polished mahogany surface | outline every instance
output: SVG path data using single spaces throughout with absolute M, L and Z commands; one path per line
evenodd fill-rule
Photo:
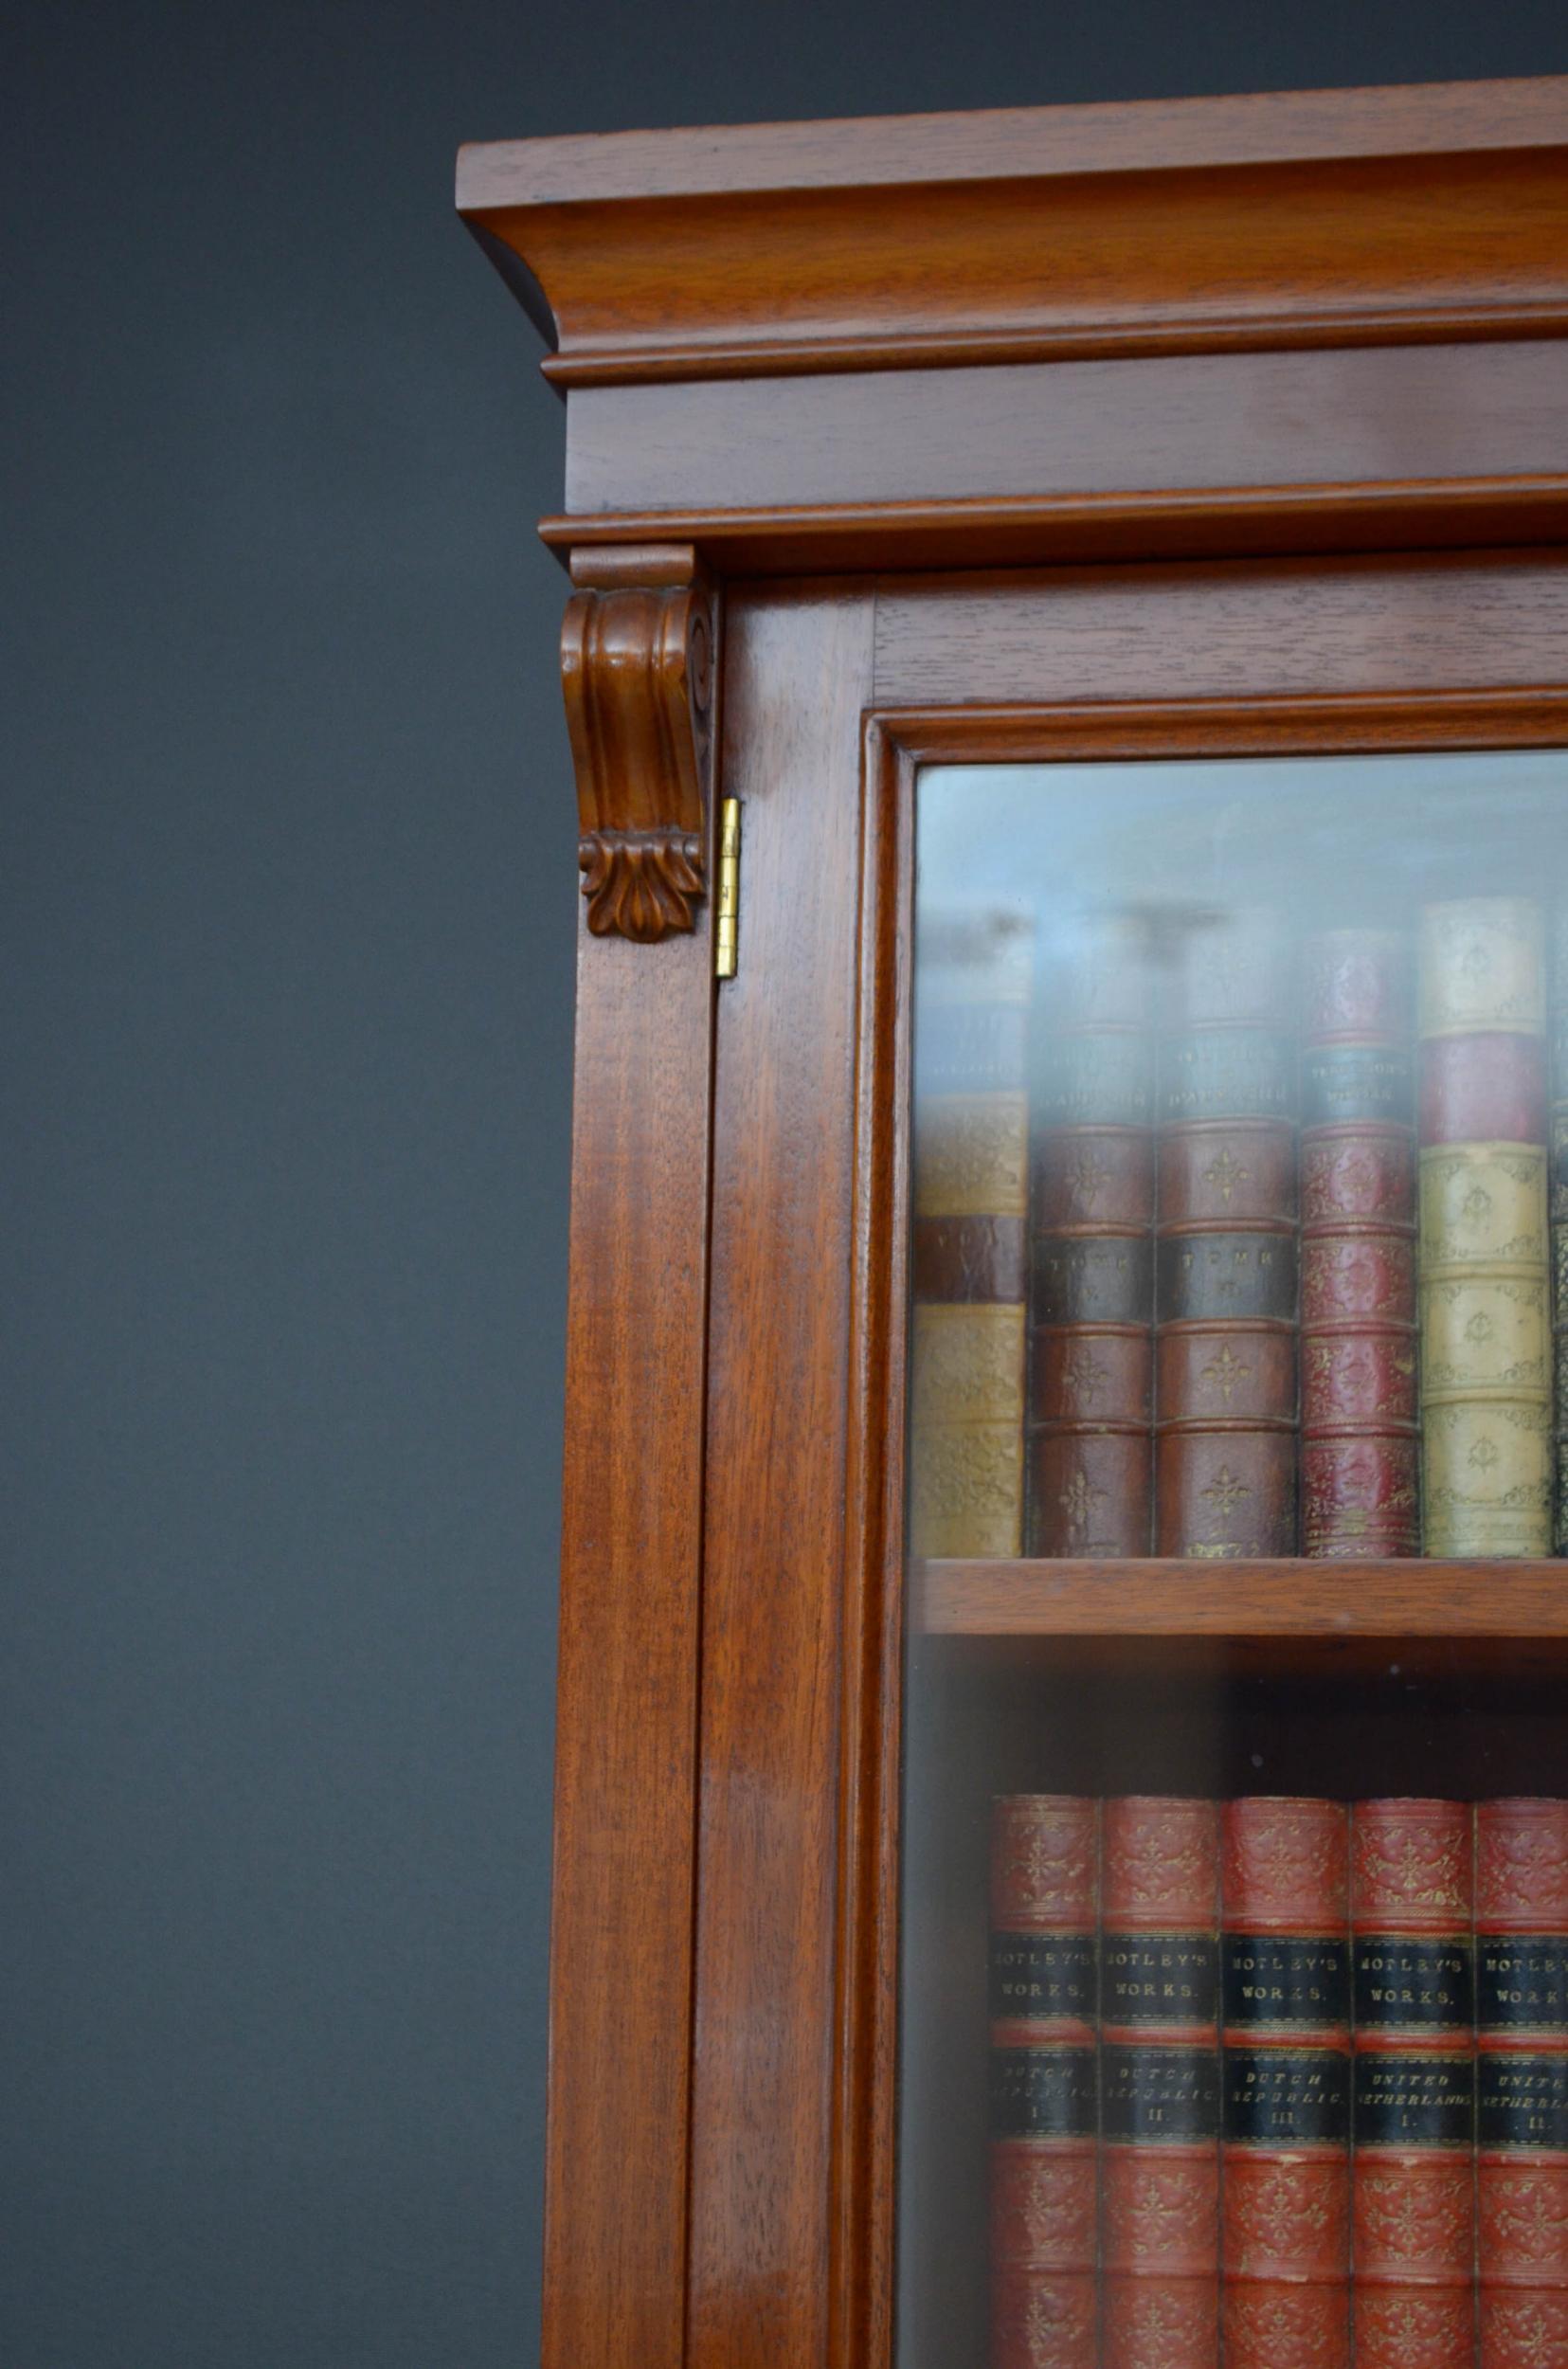
M 1027 357 L 1498 335 L 1561 327 L 1568 292 L 1563 152 L 1568 142 L 1568 81 L 1543 81 L 638 134 L 476 145 L 460 158 L 459 207 L 513 278 L 556 352 L 549 371 L 563 385 Z
M 1568 1632 L 1552 1564 L 931 1564 L 906 1576 L 903 1542 L 913 812 L 923 763 L 1568 744 L 1568 81 L 504 143 L 463 152 L 460 204 L 546 335 L 567 403 L 568 496 L 547 536 L 575 566 L 569 670 L 585 873 L 564 1555 L 545 2363 L 561 2369 L 889 2369 L 893 2358 L 900 1738 L 940 1673 L 996 1735 L 989 1761 L 951 1771 L 954 1819 L 982 1817 L 988 1791 L 1247 1790 L 1257 1756 L 1287 1748 L 1306 1790 L 1332 1791 L 1353 1725 L 1367 1789 L 1397 1793 L 1433 1756 L 1461 1792 L 1568 1781 L 1560 1707 Z M 716 987 L 710 942 L 716 801 L 727 795 L 744 809 L 738 976 Z M 913 2363 L 963 2357 L 966 2274 L 939 2269 L 901 2299 L 928 2316 Z M 952 2195 L 953 2258 L 984 2245 L 972 2198 Z M 984 1924 L 960 1866 L 947 1907 Z

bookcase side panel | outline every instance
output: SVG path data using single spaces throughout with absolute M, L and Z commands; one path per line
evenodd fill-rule
M 712 987 L 709 907 L 699 907 L 693 933 L 651 946 L 581 928 L 576 1055 L 552 1928 L 543 2369 L 678 2369 L 683 2359 L 704 1349 Z

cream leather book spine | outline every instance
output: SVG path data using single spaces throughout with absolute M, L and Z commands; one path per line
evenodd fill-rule
M 1026 1043 L 1033 963 L 1031 935 L 1020 915 L 978 909 L 935 916 L 921 935 L 916 1006 L 912 1254 L 910 1546 L 917 1556 L 988 1559 L 1017 1557 L 1022 1551 L 1028 1175 Z
M 1545 1072 L 1545 967 L 1543 911 L 1532 898 L 1487 896 L 1428 905 L 1421 923 L 1421 1130 L 1418 1252 L 1424 1552 L 1432 1556 L 1532 1557 L 1550 1552 L 1553 1465 Z

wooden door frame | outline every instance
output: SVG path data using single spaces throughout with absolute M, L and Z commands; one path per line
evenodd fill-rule
M 844 1420 L 830 1451 L 843 1497 L 838 1567 L 823 1610 L 823 1675 L 835 1694 L 832 1741 L 819 1725 L 813 1764 L 835 1856 L 831 1907 L 798 1902 L 774 1926 L 813 1937 L 816 2011 L 799 2015 L 803 2052 L 789 2127 L 752 2125 L 753 2151 L 704 2150 L 704 2129 L 744 2125 L 743 2064 L 716 2082 L 694 2062 L 694 2232 L 719 2196 L 694 2254 L 693 2368 L 889 2369 L 892 2338 L 897 2034 L 899 1718 L 906 1607 L 902 1528 L 913 822 L 916 777 L 925 764 L 1568 745 L 1568 570 L 1562 570 L 1555 629 L 1562 678 L 1307 693 L 1255 689 L 1181 698 L 1105 696 L 1016 703 L 877 704 L 875 670 L 856 652 L 862 706 L 840 700 L 831 732 L 807 720 L 798 771 L 807 798 L 854 809 L 856 880 L 838 907 L 837 1010 L 853 1052 L 853 1096 L 830 1164 L 848 1197 L 844 1270 L 836 1286 Z M 743 795 L 748 812 L 741 939 L 754 996 L 787 1005 L 789 990 L 758 943 L 758 900 L 771 894 L 758 806 L 775 793 L 779 686 L 732 679 L 723 787 Z M 960 589 L 934 578 L 860 586 L 730 588 L 730 616 L 744 673 L 758 623 L 859 606 L 873 631 L 883 598 L 961 600 Z M 783 2151 L 796 2169 L 790 2229 L 804 2250 L 798 2281 L 776 2291 L 777 2316 L 759 2311 L 758 2262 L 768 2247 L 754 2228 L 741 2238 L 727 2279 L 719 2256 L 739 2229 L 732 2199 L 769 2191 L 761 2165 Z M 735 1741 L 710 1691 L 710 1592 L 727 1588 L 724 1512 L 710 1500 L 705 1533 L 703 1797 Z M 727 988 L 719 1004 L 715 1123 L 721 1144 L 734 1125 L 728 1099 L 755 1091 L 742 1043 L 726 1078 Z M 699 1848 L 696 2026 L 699 2051 L 707 2013 L 702 1985 L 721 1968 L 700 1941 L 711 1829 Z M 730 1241 L 717 1175 L 716 1154 L 712 1322 L 724 1326 Z M 799 1977 L 800 1956 L 722 1972 L 755 1983 L 754 2005 Z M 716 1396 L 710 1399 L 709 1478 L 735 1454 L 735 1432 Z M 1422 562 L 1504 579 L 1541 555 Z M 715 1880 L 770 1886 L 778 1871 L 761 1856 L 748 1870 L 731 1850 Z M 714 1343 L 714 1392 L 732 1402 L 737 1350 Z M 1063 588 L 1043 576 L 1008 587 L 1024 609 L 1032 593 Z M 1345 568 L 1325 560 L 1301 580 L 1327 590 Z M 1359 562 L 1363 598 L 1376 606 L 1383 571 Z M 1168 585 L 1171 570 L 1126 570 L 1126 587 Z M 749 1288 L 727 1303 L 755 1324 L 761 1303 Z M 790 1015 L 774 1008 L 773 1043 L 789 1040 Z M 733 1179 L 744 1185 L 748 1154 L 731 1139 Z M 1489 617 L 1470 636 L 1476 652 L 1496 633 Z M 797 846 L 794 888 L 810 869 Z M 822 1203 L 833 1191 L 825 1164 L 818 1184 Z M 768 1190 L 761 1167 L 745 1189 Z
M 1295 749 L 1561 745 L 1568 727 L 1568 553 L 1504 552 L 728 585 L 718 788 L 745 806 L 739 977 L 714 990 L 708 913 L 653 948 L 585 929 L 582 938 L 551 2042 L 546 2369 L 888 2369 L 892 2335 L 903 1438 L 913 786 L 924 763 Z

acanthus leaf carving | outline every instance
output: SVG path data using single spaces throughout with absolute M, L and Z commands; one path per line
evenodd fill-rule
M 695 909 L 706 894 L 707 839 L 712 751 L 715 615 L 712 590 L 694 551 L 685 546 L 654 546 L 578 552 L 572 558 L 573 591 L 563 624 L 562 677 L 579 801 L 579 859 L 590 932 L 649 944 L 695 928 Z
M 640 943 L 656 943 L 668 933 L 693 930 L 694 904 L 705 894 L 701 843 L 696 837 L 676 830 L 646 833 L 590 831 L 580 838 L 579 865 L 585 875 L 583 893 L 588 900 L 588 928 L 596 934 L 618 933 Z

